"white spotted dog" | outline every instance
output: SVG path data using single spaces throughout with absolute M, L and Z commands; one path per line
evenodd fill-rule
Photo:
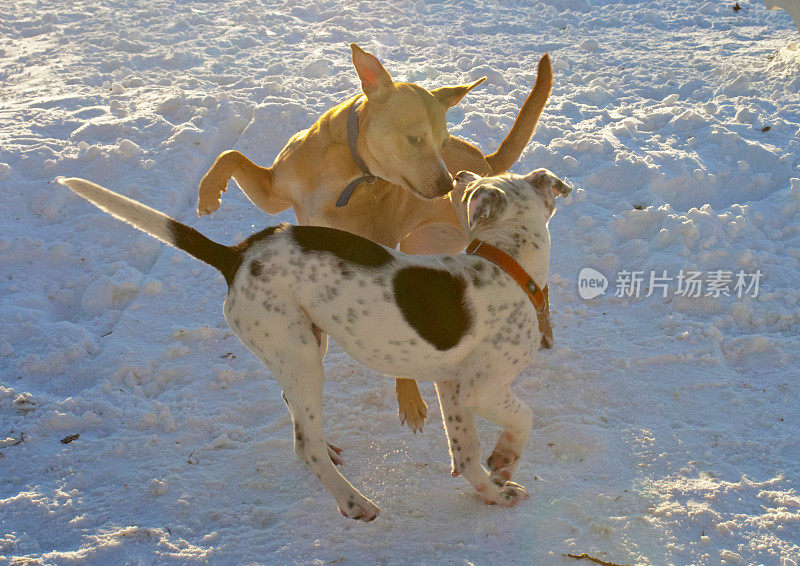
M 420 256 L 404 254 L 343 231 L 324 227 L 281 225 L 264 230 L 231 247 L 220 244 L 155 210 L 85 180 L 61 178 L 59 182 L 117 218 L 221 270 L 229 288 L 223 307 L 224 317 L 238 338 L 270 369 L 283 392 L 294 422 L 295 451 L 332 495 L 343 515 L 368 522 L 378 516 L 379 508 L 356 490 L 336 469 L 337 450 L 325 442 L 322 427 L 323 360 L 329 334 L 357 360 L 380 373 L 435 381 L 450 449 L 453 475 L 463 475 L 487 503 L 511 506 L 528 495 L 523 487 L 510 481 L 531 430 L 533 412 L 512 393 L 509 386 L 541 344 L 536 312 L 544 307 L 541 290 L 548 280 L 550 240 L 547 225 L 554 211 L 556 195 L 568 195 L 570 188 L 546 169 L 539 169 L 525 176 L 507 174 L 484 178 L 462 171 L 454 181 L 453 201 L 463 226 L 474 240 L 466 254 Z M 481 451 L 474 418 L 478 414 L 504 427 L 485 469 L 480 462 Z

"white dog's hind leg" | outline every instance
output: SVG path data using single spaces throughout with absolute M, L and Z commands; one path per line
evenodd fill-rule
M 322 428 L 322 395 L 324 380 L 322 358 L 327 341 L 322 341 L 310 320 L 289 302 L 279 302 L 274 296 L 272 309 L 282 312 L 283 318 L 278 325 L 271 326 L 266 330 L 252 319 L 253 304 L 247 300 L 247 295 L 243 293 L 245 300 L 240 297 L 230 302 L 226 300 L 225 317 L 236 336 L 272 371 L 274 378 L 283 391 L 283 396 L 289 408 L 294 427 L 295 453 L 302 459 L 336 501 L 340 511 L 347 517 L 371 522 L 378 514 L 380 509 L 355 489 L 337 470 L 332 460 L 338 456 L 337 449 L 325 443 Z
M 341 457 L 343 450 L 336 446 L 326 440 L 326 442 L 328 449 L 328 453 L 331 460 L 335 465 L 342 465 L 343 461 Z M 294 431 L 295 437 L 295 453 L 301 460 L 305 461 L 305 444 L 298 445 L 296 440 L 297 436 L 296 426 Z M 293 411 L 285 394 L 283 391 L 281 395 L 290 413 L 290 416 L 293 416 Z
M 523 487 L 509 482 L 499 485 L 493 482 L 488 471 L 480 463 L 481 451 L 472 409 L 461 404 L 460 387 L 458 381 L 436 382 L 436 388 L 450 449 L 453 476 L 462 475 L 477 491 L 485 503 L 511 507 L 527 495 Z
M 293 352 L 294 360 L 290 367 L 273 367 L 274 376 L 283 391 L 290 409 L 294 427 L 295 452 L 301 458 L 334 498 L 342 514 L 347 517 L 368 522 L 376 518 L 379 512 L 379 508 L 355 489 L 337 470 L 332 460 L 332 448 L 325 442 L 321 425 L 322 417 L 322 395 L 324 378 L 321 361 L 310 356 L 303 356 L 298 352 Z
M 324 359 L 327 351 L 328 343 L 328 335 L 320 329 L 314 325 L 312 325 L 312 330 L 319 345 L 319 354 L 320 364 Z M 338 466 L 343 464 L 343 459 L 341 455 L 343 450 L 326 440 L 326 443 L 328 450 L 329 457 L 334 464 Z

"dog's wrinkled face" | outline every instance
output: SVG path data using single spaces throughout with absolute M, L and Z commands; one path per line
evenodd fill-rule
M 482 177 L 470 172 L 462 171 L 457 174 L 454 181 L 452 199 L 463 227 L 470 233 L 482 230 L 488 230 L 512 222 L 535 231 L 539 228 L 545 228 L 554 213 L 556 195 L 566 197 L 573 188 L 546 169 L 538 169 L 524 176 L 511 174 L 504 174 L 492 177 Z
M 358 73 L 368 103 L 362 108 L 361 125 L 368 154 L 363 157 L 367 160 L 372 173 L 386 180 L 399 185 L 423 199 L 434 199 L 447 194 L 452 188 L 452 179 L 442 158 L 442 152 L 449 139 L 446 123 L 446 113 L 448 109 L 458 103 L 466 93 L 482 82 L 484 78 L 467 85 L 440 88 L 430 91 L 411 83 L 395 83 L 377 59 L 352 43 L 353 63 Z

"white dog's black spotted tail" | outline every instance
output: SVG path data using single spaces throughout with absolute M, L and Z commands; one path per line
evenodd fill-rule
M 241 246 L 231 247 L 214 242 L 196 230 L 177 221 L 164 214 L 141 203 L 114 192 L 96 184 L 79 178 L 68 178 L 58 177 L 58 181 L 105 212 L 162 241 L 186 252 L 196 258 L 218 269 L 230 285 L 241 261 Z

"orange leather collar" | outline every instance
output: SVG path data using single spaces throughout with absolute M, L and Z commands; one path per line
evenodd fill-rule
M 496 247 L 475 238 L 466 249 L 466 253 L 470 255 L 476 255 L 488 260 L 505 272 L 523 289 L 535 308 L 537 312 L 543 312 L 545 308 L 546 302 L 541 288 L 535 283 L 530 275 L 507 253 Z

